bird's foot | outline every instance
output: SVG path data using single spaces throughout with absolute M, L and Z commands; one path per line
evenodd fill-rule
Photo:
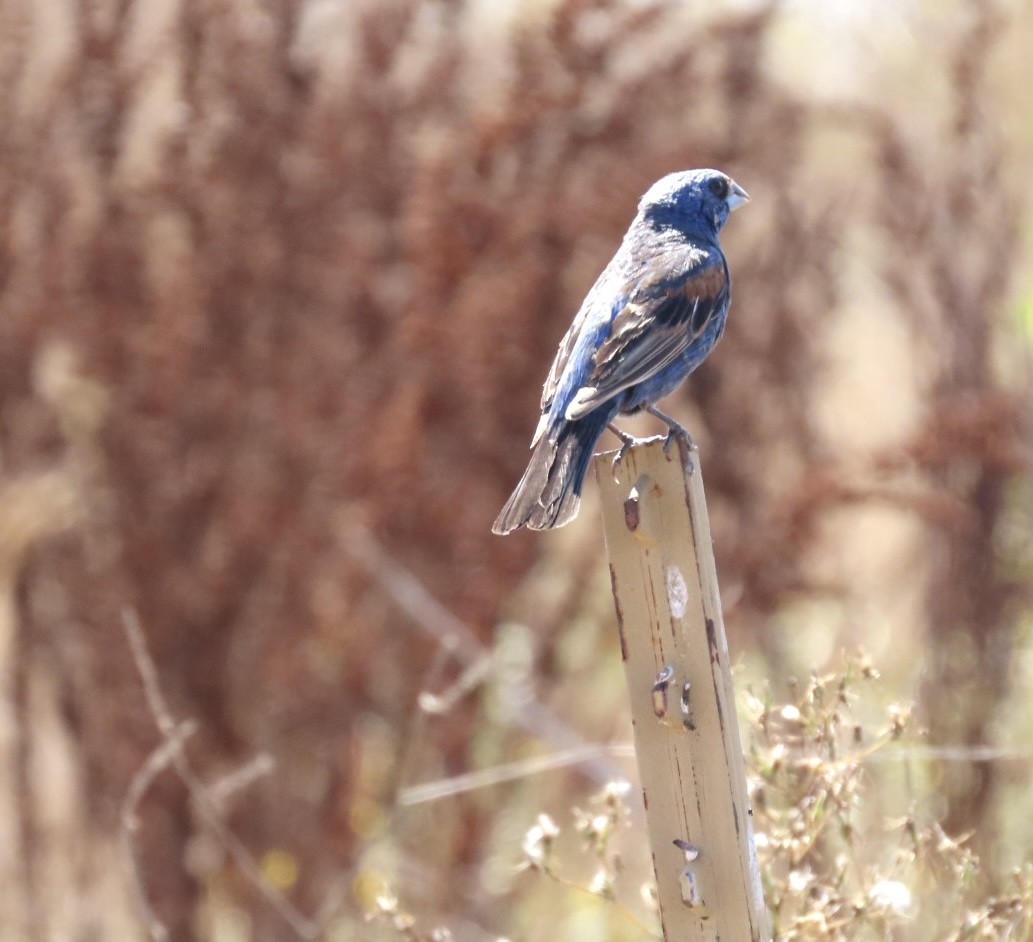
M 611 465 L 611 472 L 615 481 L 618 480 L 617 475 L 618 469 L 626 454 L 637 443 L 637 439 L 620 429 L 611 422 L 608 425 L 609 430 L 617 437 L 621 440 L 622 444 Z
M 669 431 L 663 447 L 665 454 L 669 454 L 669 449 L 674 442 L 679 440 L 684 442 L 688 451 L 699 450 L 696 444 L 687 429 L 671 417 L 654 406 L 649 406 L 645 410 L 667 424 Z

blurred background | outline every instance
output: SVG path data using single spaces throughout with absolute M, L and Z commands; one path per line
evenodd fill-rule
M 542 381 L 560 337 L 654 179 L 674 169 L 717 166 L 753 195 L 722 237 L 736 284 L 728 330 L 718 350 L 667 405 L 699 441 L 728 630 L 741 686 L 790 701 L 805 678 L 859 656 L 881 674 L 862 709 L 914 711 L 912 744 L 862 771 L 868 789 L 855 824 L 876 859 L 890 820 L 922 820 L 979 854 L 970 878 L 994 894 L 1033 853 L 1033 274 L 1031 270 L 1033 7 L 1025 0 L 795 0 L 707 4 L 611 0 L 0 0 L 0 940 L 189 938 L 229 940 L 428 938 L 589 940 L 650 938 L 648 904 L 631 894 L 639 924 L 583 892 L 575 841 L 568 883 L 519 871 L 525 834 L 542 812 L 565 824 L 607 781 L 636 774 L 594 482 L 577 521 L 561 532 L 494 537 L 488 528 L 525 464 Z M 883 938 L 954 938 L 925 910 Z M 649 881 L 641 828 L 624 847 L 622 881 Z M 132 648 L 125 626 L 138 625 L 151 659 Z M 635 434 L 662 430 L 636 418 Z

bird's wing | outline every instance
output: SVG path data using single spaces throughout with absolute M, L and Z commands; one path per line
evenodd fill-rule
M 558 390 L 565 382 L 569 383 L 570 377 L 565 375 L 569 365 L 574 366 L 571 362 L 571 356 L 578 345 L 594 348 L 607 334 L 608 313 L 600 303 L 601 299 L 609 296 L 612 291 L 611 284 L 616 279 L 615 272 L 620 270 L 612 263 L 601 275 L 586 297 L 581 307 L 560 343 L 542 391 L 541 402 L 541 417 L 531 443 L 532 449 L 551 424 L 553 404 Z M 575 357 L 576 361 L 580 362 L 580 357 Z
M 587 308 L 583 306 L 569 328 L 560 343 L 548 376 L 543 387 L 541 401 L 541 410 L 544 414 L 550 410 L 561 377 L 580 334 L 587 315 Z
M 592 368 L 566 409 L 565 418 L 573 421 L 622 391 L 655 375 L 680 357 L 703 332 L 713 316 L 718 315 L 727 304 L 729 295 L 728 271 L 723 256 L 718 252 L 688 254 L 686 268 L 676 277 L 651 278 L 640 283 L 627 302 L 615 315 L 608 335 L 595 352 Z

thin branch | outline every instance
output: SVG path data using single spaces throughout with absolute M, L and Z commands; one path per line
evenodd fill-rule
M 149 935 L 156 942 L 165 942 L 168 938 L 168 929 L 159 918 L 151 905 L 147 894 L 145 881 L 134 838 L 139 827 L 138 808 L 144 796 L 157 776 L 172 763 L 176 754 L 180 753 L 186 740 L 197 732 L 197 724 L 192 721 L 185 721 L 172 729 L 135 775 L 126 796 L 121 813 L 121 840 L 129 868 L 133 897 Z
M 366 530 L 356 525 L 351 525 L 342 532 L 344 547 L 353 560 L 366 571 L 413 622 L 454 656 L 466 667 L 487 656 L 487 652 L 471 629 L 437 600 L 423 584 L 407 569 L 403 566 Z
M 361 567 L 414 623 L 466 668 L 492 662 L 491 653 L 470 628 L 440 603 L 418 579 L 389 553 L 369 531 L 350 523 L 341 533 L 343 546 L 353 561 Z M 528 733 L 546 743 L 550 748 L 561 752 L 582 749 L 595 758 L 585 759 L 585 772 L 596 783 L 603 784 L 621 777 L 621 770 L 616 764 L 598 756 L 596 748 L 536 699 L 529 688 L 521 687 L 513 698 L 514 703 L 519 702 L 519 708 L 513 711 L 514 721 Z
M 629 744 L 588 745 L 524 760 L 501 764 L 461 775 L 400 789 L 398 799 L 401 805 L 413 805 L 496 785 L 568 766 L 581 764 L 600 757 L 634 758 L 634 747 Z M 621 778 L 616 776 L 609 781 Z
M 137 828 L 135 810 L 156 775 L 170 765 L 185 786 L 200 818 L 208 826 L 251 884 L 297 935 L 305 939 L 314 939 L 321 933 L 344 899 L 340 885 L 331 889 L 316 918 L 306 918 L 264 877 L 260 864 L 226 823 L 211 791 L 192 769 L 183 748 L 184 736 L 175 734 L 186 726 L 192 734 L 194 724 L 175 724 L 160 687 L 157 670 L 148 650 L 139 621 L 133 611 L 123 610 L 123 624 L 136 666 L 142 680 L 148 705 L 164 741 L 133 780 L 126 803 L 129 814 L 123 816 L 123 828 L 132 855 L 131 835 Z M 167 931 L 157 919 L 147 899 L 146 891 L 138 867 L 134 872 L 138 902 L 152 936 L 158 942 L 167 938 Z M 246 774 L 236 773 L 235 781 L 253 780 L 264 765 L 260 756 L 245 766 Z
M 276 763 L 273 757 L 267 753 L 259 753 L 243 766 L 207 786 L 208 793 L 214 803 L 221 804 L 234 794 L 245 789 L 259 779 L 270 775 L 276 768 Z

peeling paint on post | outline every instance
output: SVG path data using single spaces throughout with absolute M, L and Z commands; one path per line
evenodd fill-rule
M 669 565 L 666 569 L 666 582 L 668 601 L 672 616 L 676 619 L 683 618 L 689 603 L 688 588 L 684 577 L 676 565 Z
M 765 942 L 772 937 L 756 862 L 742 753 L 701 473 L 684 443 L 665 452 L 661 438 L 628 449 L 614 474 L 612 453 L 597 456 L 596 465 L 622 650 L 634 721 L 635 747 L 644 794 L 665 941 L 680 942 Z

